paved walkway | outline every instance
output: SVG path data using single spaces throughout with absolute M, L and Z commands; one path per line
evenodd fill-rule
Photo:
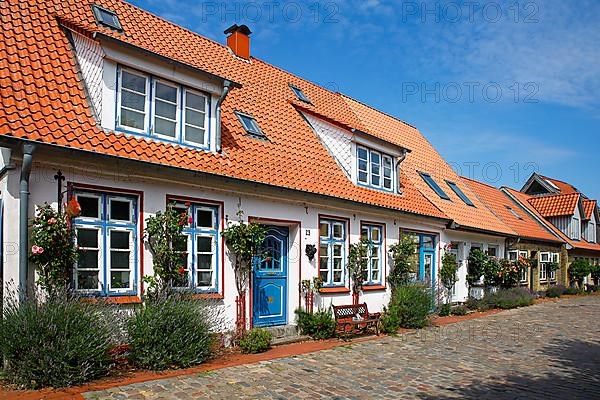
M 300 356 L 223 369 L 208 373 L 134 384 L 104 391 L 85 393 L 87 399 L 188 399 L 203 398 L 220 399 L 249 398 L 297 399 L 330 398 L 340 399 L 409 398 L 432 399 L 459 398 L 482 399 L 528 399 L 533 398 L 556 399 L 600 399 L 600 295 L 540 304 L 439 328 L 429 328 L 418 333 L 354 344 Z

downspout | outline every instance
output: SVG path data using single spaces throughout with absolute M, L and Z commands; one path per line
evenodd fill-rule
M 33 153 L 35 149 L 35 145 L 30 143 L 23 144 L 23 157 L 21 169 L 20 180 L 19 203 L 20 207 L 19 220 L 19 272 L 21 296 L 25 296 L 27 287 L 28 267 L 28 224 L 29 194 L 29 182 L 33 158 Z
M 222 104 L 232 87 L 232 83 L 228 79 L 224 83 L 223 91 L 218 100 L 216 104 L 216 151 L 220 153 L 222 151 L 221 142 L 221 111 Z
M 401 164 L 406 158 L 408 153 L 407 149 L 403 149 L 401 155 L 396 158 L 397 188 L 397 193 L 402 194 L 401 187 L 401 182 L 400 178 L 401 174 Z

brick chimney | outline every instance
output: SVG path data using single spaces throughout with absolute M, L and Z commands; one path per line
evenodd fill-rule
M 246 59 L 250 59 L 250 40 L 249 35 L 252 33 L 249 28 L 245 25 L 237 26 L 239 25 L 235 24 L 223 32 L 227 35 L 227 45 L 233 52 L 237 56 Z

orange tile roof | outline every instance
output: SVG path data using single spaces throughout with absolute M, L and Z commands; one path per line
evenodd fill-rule
M 584 209 L 585 213 L 585 220 L 589 220 L 591 219 L 594 212 L 596 211 L 597 207 L 597 201 L 595 200 L 584 199 L 583 202 Z
M 578 241 L 570 239 L 561 231 L 549 222 L 545 221 L 545 217 L 531 204 L 530 200 L 537 198 L 510 188 L 502 188 L 505 192 L 509 194 L 514 198 L 533 215 L 540 220 L 546 222 L 547 227 L 549 228 L 565 242 L 572 246 L 573 248 L 583 250 L 588 250 L 600 252 L 600 244 L 596 243 L 590 243 L 584 240 Z
M 558 188 L 561 194 L 566 194 L 579 192 L 575 187 L 568 183 L 553 178 L 545 177 L 547 176 L 538 175 L 543 179 L 544 179 L 548 181 Z
M 464 183 L 469 186 L 481 201 L 499 218 L 522 237 L 532 239 L 537 239 L 562 243 L 562 241 L 544 227 L 541 223 L 537 221 L 517 203 L 511 199 L 499 189 L 494 187 L 465 177 L 461 177 Z M 517 217 L 510 212 L 509 208 L 513 210 L 520 218 Z
M 529 203 L 538 210 L 538 212 L 546 218 L 549 217 L 553 217 L 573 215 L 579 203 L 581 195 L 580 193 L 568 193 L 570 194 L 565 194 L 546 196 L 537 196 L 529 199 Z
M 235 58 L 227 47 L 164 20 L 125 2 L 113 0 L 66 1 L 8 0 L 0 3 L 3 26 L 1 36 L 0 59 L 7 61 L 0 65 L 1 104 L 0 111 L 0 134 L 8 136 L 130 159 L 183 168 L 355 201 L 401 211 L 445 219 L 449 218 L 418 191 L 406 176 L 402 175 L 403 195 L 399 196 L 354 185 L 345 175 L 302 118 L 294 105 L 297 101 L 288 86 L 291 82 L 301 88 L 314 104 L 314 111 L 346 126 L 364 129 L 360 121 L 338 95 L 255 58 L 248 62 Z M 241 84 L 241 88 L 232 89 L 223 106 L 222 137 L 223 154 L 218 154 L 130 136 L 100 129 L 88 104 L 68 40 L 57 19 L 65 25 L 89 36 L 95 31 Z M 117 12 L 124 30 L 122 34 L 96 25 L 90 4 L 97 4 Z M 235 109 L 252 114 L 268 137 L 268 141 L 248 137 L 234 114 Z
M 476 197 L 471 189 L 467 186 L 418 129 L 404 122 L 346 96 L 342 96 L 361 121 L 367 132 L 384 140 L 412 150 L 400 167 L 408 176 L 414 186 L 434 204 L 457 223 L 464 227 L 516 236 L 516 232 L 498 218 Z M 419 171 L 429 173 L 452 201 L 442 199 L 434 192 L 418 173 Z M 446 180 L 455 183 L 475 205 L 475 207 L 469 206 L 462 201 L 447 184 Z

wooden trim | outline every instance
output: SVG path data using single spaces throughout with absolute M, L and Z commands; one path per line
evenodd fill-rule
M 316 262 L 317 266 L 317 277 L 320 277 L 320 250 L 321 244 L 320 237 L 320 225 L 321 219 L 326 219 L 333 220 L 345 223 L 347 229 L 345 243 L 345 249 L 346 258 L 349 251 L 350 240 L 351 234 L 351 219 L 348 217 L 342 217 L 326 214 L 317 213 L 317 218 L 317 260 Z M 345 276 L 344 283 L 349 282 L 349 276 Z M 321 291 L 324 289 L 340 289 L 336 287 L 330 287 L 328 288 L 322 288 Z M 346 288 L 349 294 L 350 291 L 351 290 Z M 347 263 L 347 258 L 343 261 Z
M 142 300 L 140 296 L 134 295 L 132 296 L 105 296 L 83 297 L 82 300 L 84 302 L 89 302 L 87 303 L 97 304 L 101 302 L 106 302 L 110 304 L 121 304 L 119 305 L 128 304 L 142 304 Z
M 322 287 L 319 291 L 320 293 L 325 294 L 348 294 L 350 293 L 350 289 L 346 287 Z
M 224 296 L 219 293 L 196 293 L 192 295 L 193 300 L 194 299 L 224 299 Z
M 383 285 L 364 285 L 362 289 L 364 291 L 374 291 L 387 290 L 387 287 Z
M 192 203 L 204 203 L 219 206 L 220 214 L 219 244 L 221 248 L 221 275 L 220 289 L 218 293 L 198 293 L 205 295 L 218 295 L 219 297 L 208 297 L 213 298 L 224 298 L 225 294 L 225 242 L 222 233 L 224 231 L 225 227 L 224 201 L 215 200 L 209 199 L 175 195 L 170 194 L 166 194 L 166 205 L 171 201 L 188 201 Z

